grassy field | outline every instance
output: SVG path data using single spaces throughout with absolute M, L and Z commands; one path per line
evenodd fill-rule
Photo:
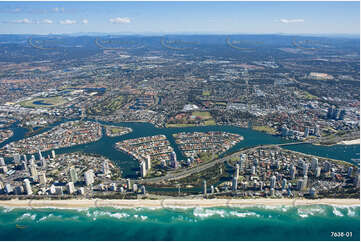
M 124 127 L 109 126 L 105 126 L 108 131 L 112 134 L 117 134 L 126 130 Z
M 313 95 L 306 91 L 303 91 L 302 96 L 306 99 L 313 100 L 318 99 L 318 97 Z
M 192 127 L 197 125 L 194 124 L 190 124 L 192 123 L 186 124 L 178 123 L 180 124 L 166 124 L 166 128 L 177 128 L 188 127 Z
M 210 96 L 210 91 L 206 90 L 205 89 L 202 93 L 203 96 Z
M 202 118 L 203 119 L 211 119 L 212 117 L 210 113 L 208 112 L 204 112 L 196 111 L 192 113 L 193 116 L 197 116 Z
M 216 125 L 216 123 L 209 112 L 194 111 L 196 112 L 192 112 L 192 116 L 195 116 L 200 118 L 202 120 L 199 120 L 199 125 L 207 125 L 205 126 L 212 125 Z M 197 124 L 195 124 L 193 120 L 191 123 L 191 121 L 184 119 L 180 121 L 177 122 L 180 122 L 175 124 L 171 123 L 167 124 L 166 125 L 167 128 L 174 127 L 188 127 L 197 126 Z M 193 119 L 192 117 L 191 119 Z
M 274 129 L 267 126 L 253 126 L 252 129 L 257 131 L 269 133 L 267 134 L 276 134 L 276 130 L 274 130 Z
M 126 101 L 126 98 L 123 96 L 119 96 L 112 98 L 108 98 L 100 103 L 97 104 L 89 109 L 88 108 L 88 113 L 93 114 L 110 114 L 119 109 L 123 106 Z
M 61 105 L 67 102 L 67 101 L 64 97 L 58 96 L 57 97 L 41 98 L 36 98 L 29 100 L 21 102 L 19 104 L 24 107 L 33 108 L 47 108 Z M 46 104 L 34 104 L 34 102 L 39 102 L 44 103 Z
M 216 105 L 220 105 L 225 106 L 228 104 L 225 102 L 216 102 Z
M 208 120 L 203 123 L 208 126 L 211 125 L 216 125 L 216 122 L 212 119 L 213 120 Z

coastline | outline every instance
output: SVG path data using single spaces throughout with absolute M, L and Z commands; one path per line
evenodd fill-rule
M 354 139 L 356 140 L 352 140 L 342 141 L 336 144 L 347 145 L 353 145 L 360 144 L 360 139 Z
M 76 209 L 83 208 L 106 207 L 129 208 L 170 208 L 174 207 L 179 208 L 210 207 L 222 207 L 229 206 L 227 207 L 248 206 L 296 206 L 319 205 L 353 206 L 360 206 L 360 199 L 313 199 L 315 200 L 307 199 L 175 199 L 153 200 L 112 200 L 90 199 L 73 199 L 71 200 L 0 200 L 0 207 L 23 208 L 55 208 Z

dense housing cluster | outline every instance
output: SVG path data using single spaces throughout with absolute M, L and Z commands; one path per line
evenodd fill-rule
M 101 138 L 102 134 L 101 125 L 98 123 L 86 121 L 68 121 L 70 122 L 63 123 L 57 126 L 46 132 L 33 136 L 8 144 L 0 150 L 0 152 L 6 156 L 12 156 L 18 154 L 33 154 L 39 151 L 44 151 L 66 147 L 93 142 Z
M 199 132 L 188 133 L 182 132 L 184 133 L 173 134 L 179 147 L 182 151 L 185 157 L 197 157 L 199 153 L 208 152 L 218 154 L 222 153 L 226 151 L 244 138 L 240 135 L 223 132 L 209 132 L 205 133 Z

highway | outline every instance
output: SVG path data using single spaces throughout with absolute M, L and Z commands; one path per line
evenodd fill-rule
M 262 145 L 243 149 L 239 151 L 224 157 L 202 164 L 198 165 L 194 167 L 183 169 L 179 171 L 170 171 L 167 175 L 160 177 L 148 178 L 140 180 L 133 180 L 133 182 L 144 183 L 150 184 L 151 183 L 158 183 L 162 181 L 169 181 L 181 179 L 188 176 L 192 175 L 192 174 L 201 172 L 205 170 L 218 164 L 224 163 L 234 157 L 239 157 L 241 153 L 245 152 L 246 151 L 250 151 L 255 150 L 259 148 L 268 148 L 278 146 L 292 145 L 299 144 L 310 143 L 308 142 L 292 142 L 288 143 L 280 144 Z

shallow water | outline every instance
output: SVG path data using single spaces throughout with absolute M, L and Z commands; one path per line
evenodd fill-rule
M 164 208 L 160 209 L 150 208 L 125 209 L 111 208 L 96 208 L 72 210 L 47 208 L 41 209 L 20 209 L 0 208 L 0 240 L 332 240 L 331 232 L 352 232 L 352 237 L 337 238 L 337 240 L 360 240 L 360 206 L 336 206 L 312 205 L 310 206 L 260 206 L 230 207 L 201 208 L 199 207 L 186 209 L 178 208 Z M 17 225 L 25 226 L 25 228 L 17 228 Z

